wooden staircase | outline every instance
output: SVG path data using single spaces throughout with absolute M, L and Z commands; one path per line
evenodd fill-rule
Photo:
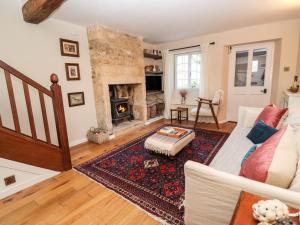
M 49 90 L 0 60 L 0 70 L 3 68 L 10 105 L 1 105 L 0 107 L 10 107 L 13 119 L 14 129 L 12 129 L 5 127 L 0 114 L 0 157 L 40 167 L 58 171 L 68 170 L 72 168 L 69 147 L 61 90 L 57 75 L 53 74 L 50 77 L 52 84 Z M 25 134 L 21 129 L 19 117 L 25 116 L 23 115 L 19 115 L 17 108 L 14 87 L 13 89 L 12 76 L 22 82 L 23 89 L 26 105 L 30 128 L 31 135 Z M 55 121 L 58 144 L 56 146 L 51 139 L 50 131 L 48 120 L 48 115 L 45 102 L 45 97 L 49 97 L 52 102 Z M 36 90 L 38 92 L 40 109 L 41 109 L 42 121 L 35 121 L 29 89 L 29 87 Z M 38 137 L 36 127 L 36 122 L 43 124 L 45 137 L 44 141 Z

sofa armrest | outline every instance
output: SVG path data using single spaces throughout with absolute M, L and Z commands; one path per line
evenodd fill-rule
M 300 207 L 300 193 L 258 182 L 242 177 L 219 171 L 196 162 L 188 161 L 185 165 L 185 224 L 190 225 L 227 225 L 229 224 L 241 191 L 245 191 L 265 197 L 274 199 L 275 198 L 280 200 L 293 207 L 298 208 Z
M 264 109 L 262 108 L 248 107 L 244 106 L 240 106 L 238 112 L 238 124 L 244 125 L 245 123 L 245 118 L 247 113 L 250 113 L 252 114 L 249 114 L 248 119 L 251 117 L 253 121 L 250 122 L 250 123 L 254 124 L 255 120 L 261 112 Z M 249 123 L 249 121 L 247 122 Z

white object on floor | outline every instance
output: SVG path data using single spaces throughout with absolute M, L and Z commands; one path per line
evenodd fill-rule
M 2 158 L 0 158 L 0 199 L 4 198 L 15 193 L 24 189 L 40 182 L 56 175 L 60 172 L 50 170 L 21 163 L 9 160 Z M 16 182 L 10 185 L 6 186 L 5 187 L 4 178 L 10 176 L 14 174 Z

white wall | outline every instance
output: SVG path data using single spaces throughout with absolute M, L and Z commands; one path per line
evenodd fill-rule
M 164 43 L 157 45 L 159 49 L 168 49 L 177 48 L 212 42 L 214 41 L 216 44 L 209 47 L 209 91 L 210 95 L 213 95 L 214 91 L 220 88 L 227 90 L 228 64 L 227 54 L 225 54 L 227 46 L 234 45 L 272 40 L 280 40 L 281 46 L 279 59 L 279 70 L 277 86 L 271 87 L 276 90 L 274 100 L 276 104 L 280 104 L 283 90 L 284 90 L 290 86 L 296 73 L 297 65 L 297 60 L 299 40 L 299 32 L 300 22 L 299 18 L 294 20 L 284 21 L 273 23 L 254 26 L 212 34 L 204 35 L 192 38 L 174 42 Z M 226 118 L 226 99 L 225 97 L 220 116 L 222 120 Z M 286 66 L 290 67 L 290 71 L 284 73 L 283 68 Z M 192 94 L 190 96 L 194 97 Z
M 49 19 L 38 25 L 28 24 L 23 21 L 21 10 L 21 3 L 17 0 L 6 0 L 0 2 L 0 25 L 1 29 L 0 40 L 0 59 L 49 89 L 51 84 L 49 78 L 51 73 L 56 73 L 59 77 L 59 83 L 62 87 L 66 118 L 70 145 L 75 145 L 86 140 L 86 133 L 89 128 L 97 125 L 91 74 L 91 70 L 86 28 L 54 19 Z M 80 54 L 80 58 L 61 56 L 59 42 L 59 38 L 64 38 L 79 41 Z M 80 63 L 81 81 L 67 81 L 65 73 L 65 62 Z M 85 98 L 85 105 L 70 108 L 68 105 L 67 93 L 72 92 L 78 92 L 84 90 Z M 27 124 L 23 129 L 28 130 L 29 124 Z M 6 103 L 0 108 L 9 107 Z M 43 121 L 37 121 L 40 125 Z M 27 122 L 22 122 L 23 126 Z M 54 128 L 53 124 L 49 124 Z

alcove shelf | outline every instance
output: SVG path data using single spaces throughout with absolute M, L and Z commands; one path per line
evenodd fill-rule
M 161 55 L 157 55 L 144 52 L 144 57 L 147 58 L 151 58 L 155 60 L 163 59 L 162 58 L 162 56 Z
M 163 73 L 163 71 L 159 71 L 155 72 L 151 71 L 145 71 L 145 74 L 148 75 L 149 74 L 150 75 L 154 75 L 152 74 L 157 75 L 162 75 Z

